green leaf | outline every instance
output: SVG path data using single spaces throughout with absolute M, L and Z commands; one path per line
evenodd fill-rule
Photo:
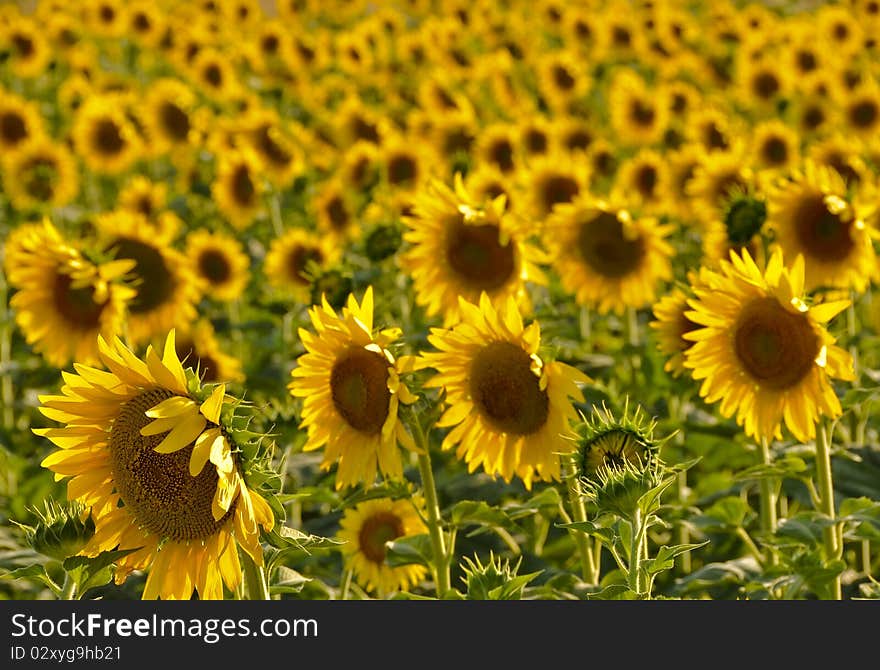
M 673 593 L 677 595 L 685 595 L 702 593 L 711 588 L 718 590 L 733 587 L 738 587 L 757 577 L 760 572 L 760 567 L 752 557 L 746 557 L 730 561 L 710 563 L 677 580 L 673 588 Z
M 63 563 L 63 568 L 76 583 L 78 593 L 83 594 L 90 588 L 102 586 L 110 582 L 113 576 L 112 565 L 119 559 L 139 550 L 139 547 L 134 549 L 118 550 L 101 552 L 97 557 L 75 556 L 67 558 Z
M 277 579 L 270 587 L 270 594 L 293 593 L 301 592 L 303 588 L 311 579 L 306 577 L 294 570 L 285 566 L 278 566 L 276 569 Z
M 697 543 L 665 546 L 660 547 L 657 556 L 647 561 L 643 564 L 643 568 L 648 575 L 655 574 L 670 569 L 674 566 L 674 561 L 675 557 L 707 545 L 710 542 L 707 540 L 701 543 Z
M 790 455 L 786 455 L 776 459 L 771 464 L 759 464 L 746 469 L 738 473 L 736 479 L 740 481 L 753 480 L 784 478 L 788 477 L 797 478 L 808 469 L 804 460 L 796 456 Z
M 659 507 L 659 501 L 660 497 L 663 493 L 668 488 L 675 482 L 676 478 L 670 477 L 663 481 L 658 485 L 649 490 L 640 497 L 638 503 L 640 509 L 644 515 L 648 515 L 656 511 Z
M 508 517 L 513 520 L 539 512 L 543 512 L 553 516 L 557 514 L 561 499 L 558 489 L 555 487 L 548 487 L 523 502 L 514 502 L 504 506 L 503 510 Z
M 823 542 L 823 530 L 835 522 L 818 512 L 801 512 L 791 517 L 781 520 L 774 537 L 762 537 L 762 541 L 769 542 L 782 546 L 794 544 L 809 546 L 821 546 Z
M 584 521 L 582 522 L 576 522 L 556 524 L 559 528 L 567 528 L 582 532 L 592 537 L 597 537 L 607 544 L 612 544 L 617 536 L 612 528 L 590 521 Z
M 47 586 L 58 595 L 61 591 L 61 587 L 53 581 L 46 571 L 44 566 L 37 564 L 22 567 L 9 571 L 5 571 L 0 575 L 0 579 L 32 579 L 42 583 Z
M 414 490 L 412 483 L 404 481 L 388 481 L 380 485 L 358 490 L 342 500 L 338 505 L 338 509 L 345 509 L 366 501 L 380 498 L 403 499 L 408 499 L 412 498 Z
M 628 586 L 624 584 L 613 584 L 604 588 L 597 592 L 587 594 L 586 598 L 589 600 L 639 600 L 639 595 L 630 590 Z
M 489 527 L 510 525 L 510 520 L 504 512 L 487 504 L 483 501 L 464 500 L 455 504 L 450 510 L 451 524 L 458 527 L 474 524 Z
M 706 530 L 733 529 L 745 526 L 746 519 L 754 514 L 747 502 L 738 496 L 728 496 L 718 500 L 713 504 L 702 514 L 693 519 L 694 524 Z
M 332 548 L 342 544 L 342 541 L 307 533 L 291 527 L 282 525 L 278 526 L 265 536 L 270 545 L 279 549 L 283 549 L 294 548 L 307 553 L 311 550 Z
M 432 548 L 429 534 L 420 534 L 386 542 L 386 562 L 392 567 L 416 564 L 430 566 L 432 562 Z

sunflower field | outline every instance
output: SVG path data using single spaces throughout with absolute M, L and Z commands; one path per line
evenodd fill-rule
M 664 0 L 44 0 L 0 5 L 0 600 L 252 599 L 303 600 L 880 599 L 880 300 L 871 297 L 880 280 L 880 0 L 827 3 Z

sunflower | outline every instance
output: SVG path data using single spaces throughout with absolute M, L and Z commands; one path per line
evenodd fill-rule
M 727 152 L 714 152 L 706 156 L 704 160 L 695 170 L 694 175 L 687 187 L 687 193 L 693 200 L 692 207 L 699 225 L 705 226 L 711 221 L 721 218 L 724 206 L 734 193 L 747 190 L 754 181 L 753 171 L 745 165 L 744 150 L 738 148 Z
M 709 221 L 703 232 L 703 244 L 704 262 L 709 266 L 714 267 L 722 260 L 727 259 L 732 251 L 738 253 L 745 249 L 762 267 L 765 259 L 763 234 L 767 217 L 767 209 L 766 196 L 756 188 L 749 190 L 737 190 L 724 202 L 719 219 Z
M 375 591 L 384 595 L 399 590 L 405 590 L 419 583 L 428 574 L 425 566 L 414 564 L 392 567 L 386 561 L 386 542 L 425 533 L 427 529 L 413 501 L 382 498 L 363 502 L 352 508 L 346 509 L 340 522 L 340 529 L 336 537 L 345 543 L 341 547 L 346 563 L 353 571 L 356 581 L 369 591 Z
M 382 167 L 382 182 L 393 191 L 411 194 L 422 187 L 434 168 L 438 161 L 429 148 L 420 146 L 408 140 L 405 136 L 391 136 L 386 141 L 381 150 L 381 156 L 379 160 Z
M 837 133 L 811 144 L 807 157 L 816 163 L 833 169 L 842 177 L 848 189 L 857 188 L 871 181 L 872 177 L 864 159 L 864 152 L 862 144 L 852 135 L 845 135 Z
M 193 113 L 196 108 L 196 96 L 190 87 L 177 79 L 163 78 L 152 82 L 146 93 L 144 108 L 141 118 L 148 131 L 152 151 L 157 155 L 188 147 L 194 139 Z
M 803 256 L 805 262 L 806 284 L 808 291 L 820 286 L 849 287 L 861 293 L 877 273 L 877 261 L 872 242 L 873 230 L 864 222 L 862 205 L 848 201 L 844 180 L 834 171 L 807 160 L 803 169 L 795 171 L 789 179 L 780 180 L 770 194 L 768 204 L 768 225 L 775 234 L 775 239 L 785 257 Z
M 196 375 L 203 383 L 224 382 L 239 382 L 244 380 L 241 361 L 225 352 L 218 341 L 213 328 L 209 321 L 202 319 L 188 327 L 176 336 L 175 345 L 176 354 L 180 360 L 195 370 Z
M 669 102 L 666 97 L 666 88 L 660 88 L 651 90 L 638 75 L 629 70 L 620 70 L 612 80 L 609 90 L 608 104 L 611 115 L 611 128 L 622 143 L 633 145 L 653 144 L 661 138 L 669 120 Z
M 620 165 L 615 145 L 604 138 L 599 138 L 591 143 L 587 153 L 587 162 L 592 180 L 591 187 L 595 188 L 606 187 L 610 185 L 618 170 Z
M 25 142 L 4 161 L 4 186 L 14 207 L 20 209 L 39 208 L 44 206 L 59 207 L 67 204 L 75 198 L 79 189 L 79 173 L 73 157 L 64 145 L 56 143 L 42 135 Z
M 148 47 L 156 47 L 161 39 L 165 29 L 166 19 L 162 12 L 151 3 L 144 0 L 139 0 L 130 4 L 128 11 L 129 33 L 142 45 Z
M 550 108 L 556 112 L 564 114 L 572 110 L 572 105 L 586 96 L 591 86 L 591 78 L 585 65 L 582 61 L 573 51 L 563 50 L 549 53 L 540 57 L 536 65 L 536 70 L 539 92 Z
M 302 156 L 276 111 L 262 107 L 248 112 L 242 123 L 247 129 L 247 138 L 261 165 L 263 174 L 279 189 L 287 188 L 302 168 Z
M 28 140 L 43 135 L 43 120 L 38 111 L 36 105 L 0 88 L 0 148 L 8 158 L 10 153 Z
M 212 48 L 204 48 L 199 50 L 193 61 L 191 68 L 194 78 L 197 83 L 207 95 L 218 101 L 229 101 L 239 94 L 240 90 L 235 71 L 229 60 L 218 51 Z
M 709 106 L 694 111 L 689 119 L 686 127 L 687 137 L 689 141 L 702 145 L 707 152 L 726 152 L 731 148 L 732 138 L 736 136 L 731 117 L 719 108 L 714 106 Z
M 863 30 L 861 25 L 848 7 L 827 5 L 819 8 L 815 15 L 816 31 L 821 39 L 825 40 L 831 52 L 844 59 L 850 57 L 858 51 L 863 43 Z
M 777 59 L 768 57 L 755 60 L 745 57 L 740 58 L 737 67 L 737 84 L 739 88 L 739 95 L 743 103 L 758 111 L 771 113 L 775 112 L 777 104 L 789 94 L 791 86 L 790 78 L 784 65 Z
M 33 21 L 25 17 L 18 17 L 12 25 L 4 28 L 0 25 L 0 44 L 4 45 L 9 54 L 8 64 L 11 71 L 15 76 L 28 79 L 36 77 L 44 73 L 51 58 L 51 48 L 47 41 L 43 30 Z
M 625 209 L 616 204 L 585 195 L 570 204 L 561 206 L 548 222 L 544 237 L 550 247 L 554 266 L 562 280 L 563 288 L 574 294 L 578 303 L 594 307 L 602 314 L 612 310 L 621 314 L 626 307 L 641 308 L 653 302 L 658 281 L 672 278 L 671 259 L 673 248 L 666 239 L 673 229 L 670 224 L 659 224 L 654 218 L 635 218 Z
M 753 164 L 764 170 L 786 170 L 797 163 L 800 155 L 800 140 L 797 133 L 790 127 L 778 120 L 773 120 L 760 123 L 754 128 L 751 146 L 751 153 L 753 157 Z
M 211 187 L 214 199 L 221 212 L 237 230 L 242 230 L 250 226 L 254 220 L 264 209 L 261 197 L 263 187 L 260 175 L 259 163 L 250 151 L 226 151 L 218 163 L 216 178 Z
M 186 240 L 186 255 L 193 267 L 195 276 L 199 279 L 203 287 L 203 292 L 214 299 L 222 301 L 233 301 L 240 297 L 247 285 L 249 277 L 250 259 L 239 241 L 233 237 L 222 233 L 213 233 L 207 230 L 201 229 L 189 233 Z
M 722 261 L 719 273 L 709 273 L 708 286 L 695 288 L 695 298 L 689 300 L 688 319 L 702 326 L 683 335 L 695 344 L 684 352 L 686 366 L 697 380 L 703 380 L 699 393 L 709 403 L 721 401 L 719 411 L 725 418 L 735 414 L 738 425 L 744 426 L 746 434 L 754 438 L 781 439 L 782 421 L 799 441 L 815 438 L 815 424 L 821 415 L 834 419 L 841 414 L 841 406 L 830 379 L 854 380 L 852 357 L 837 345 L 824 324 L 849 305 L 849 300 L 825 302 L 811 307 L 804 302 L 804 258 L 799 256 L 790 268 L 783 267 L 783 255 L 776 249 L 762 273 L 746 250 L 741 256 L 732 253 L 729 261 Z
M 129 306 L 127 334 L 132 343 L 141 343 L 178 325 L 192 321 L 196 315 L 196 304 L 199 294 L 199 286 L 189 264 L 180 252 L 170 247 L 168 239 L 159 228 L 151 224 L 139 215 L 119 210 L 100 215 L 95 219 L 104 250 L 115 258 L 134 261 L 135 265 L 131 272 L 136 293 Z
M 458 296 L 476 301 L 484 291 L 494 301 L 514 296 L 530 309 L 524 283 L 528 281 L 543 284 L 547 282 L 537 263 L 543 261 L 543 254 L 526 240 L 526 233 L 504 212 L 504 198 L 477 203 L 466 190 L 459 174 L 456 178 L 454 190 L 439 182 L 433 182 L 427 190 L 417 196 L 412 216 L 403 217 L 408 228 L 403 237 L 411 247 L 401 255 L 400 264 L 413 278 L 417 302 L 425 307 L 429 316 L 442 314 L 447 327 L 460 318 Z
M 465 180 L 465 188 L 478 202 L 482 202 L 494 200 L 500 196 L 504 196 L 504 211 L 519 213 L 520 193 L 513 179 L 504 175 L 493 167 L 484 165 L 469 172 Z
M 596 137 L 593 123 L 588 119 L 577 116 L 565 116 L 559 118 L 554 125 L 556 132 L 555 140 L 560 149 L 570 153 L 587 151 Z
M 559 454 L 572 451 L 569 422 L 577 417 L 569 398 L 583 400 L 577 383 L 588 383 L 588 378 L 576 369 L 557 361 L 544 361 L 539 354 L 541 326 L 535 321 L 525 328 L 514 298 L 508 295 L 496 309 L 484 292 L 477 305 L 459 298 L 460 322 L 452 329 L 433 328 L 428 339 L 438 352 L 421 353 L 417 366 L 436 369 L 437 373 L 425 386 L 445 388 L 447 408 L 437 427 L 454 427 L 444 438 L 442 449 L 449 449 L 457 445 L 456 456 L 466 461 L 471 472 L 481 467 L 490 475 L 500 474 L 506 482 L 516 474 L 530 490 L 533 480 L 558 480 L 560 475 Z
M 72 132 L 75 146 L 89 168 L 100 173 L 117 174 L 126 170 L 141 155 L 141 141 L 133 125 L 120 106 L 121 101 L 116 97 L 96 96 L 85 101 L 77 111 Z
M 388 347 L 400 337 L 400 330 L 393 328 L 373 332 L 373 288 L 368 286 L 360 305 L 352 294 L 339 316 L 324 298 L 322 306 L 313 306 L 309 313 L 316 335 L 300 328 L 299 335 L 307 352 L 297 359 L 297 365 L 291 372 L 293 379 L 288 388 L 293 396 L 303 398 L 301 426 L 308 428 L 308 438 L 303 450 L 309 451 L 325 447 L 321 467 L 327 471 L 337 461 L 336 488 L 352 487 L 362 483 L 372 485 L 378 471 L 386 477 L 400 479 L 403 474 L 403 464 L 397 444 L 413 450 L 417 447 L 398 418 L 399 403 L 411 404 L 416 398 L 400 380 L 398 366 Z
M 59 367 L 68 364 L 72 359 L 86 363 L 97 362 L 97 335 L 111 337 L 123 331 L 126 313 L 126 307 L 135 296 L 135 291 L 123 284 L 121 280 L 133 267 L 133 262 L 124 260 L 98 264 L 92 263 L 77 250 L 68 245 L 47 218 L 43 223 L 21 226 L 11 233 L 5 244 L 5 269 L 10 285 L 17 289 L 9 304 L 15 311 L 16 321 L 27 342 L 51 364 Z
M 104 37 L 120 37 L 125 31 L 128 24 L 126 8 L 119 0 L 100 0 L 91 4 L 84 9 L 84 17 L 86 24 L 96 33 Z
M 611 198 L 619 197 L 628 201 L 633 208 L 646 213 L 664 213 L 670 187 L 670 175 L 666 159 L 658 152 L 648 149 L 642 149 L 635 155 L 622 163 L 616 176 Z
M 557 206 L 570 202 L 580 194 L 587 191 L 590 181 L 589 163 L 571 155 L 555 151 L 550 154 L 532 159 L 522 177 L 527 186 L 529 210 L 537 225 L 541 225 Z
M 671 292 L 661 298 L 653 307 L 654 320 L 649 323 L 650 327 L 656 332 L 656 347 L 668 359 L 664 366 L 664 370 L 677 378 L 687 371 L 684 365 L 684 352 L 694 344 L 683 337 L 702 326 L 690 320 L 686 313 L 691 309 L 686 302 L 692 295 L 692 288 L 687 291 L 675 286 Z M 692 285 L 695 276 L 691 274 L 690 278 Z
M 339 179 L 335 178 L 323 183 L 313 199 L 311 205 L 316 217 L 318 227 L 324 232 L 338 240 L 360 237 L 362 231 L 355 214 L 355 204 L 353 199 Z
M 880 87 L 873 79 L 848 93 L 843 103 L 843 117 L 849 130 L 856 135 L 863 137 L 870 137 L 875 135 L 880 127 Z
M 517 158 L 519 153 L 517 145 L 517 139 L 513 129 L 509 124 L 499 123 L 483 128 L 476 141 L 475 154 L 477 166 L 488 164 L 494 166 L 501 172 L 505 174 L 513 173 L 517 166 Z
M 166 340 L 161 359 L 151 345 L 141 361 L 118 340 L 98 340 L 100 359 L 110 372 L 78 364 L 76 374 L 66 375 L 61 395 L 41 397 L 43 414 L 67 425 L 34 431 L 62 447 L 41 462 L 60 479 L 69 476 L 68 499 L 80 501 L 90 508 L 96 532 L 81 553 L 92 557 L 109 550 L 134 550 L 117 561 L 116 582 L 122 584 L 133 570 L 149 570 L 142 598 L 189 599 L 195 591 L 202 600 L 223 598 L 223 585 L 234 591 L 241 579 L 238 548 L 247 553 L 256 565 L 262 565 L 263 557 L 259 538 L 260 526 L 268 532 L 275 525 L 272 510 L 262 496 L 247 486 L 244 476 L 252 464 L 245 461 L 246 451 L 234 440 L 229 418 L 233 405 L 221 384 L 209 392 L 187 375 L 175 353 L 173 330 Z
M 273 287 L 288 294 L 299 303 L 309 302 L 312 272 L 330 268 L 339 257 L 341 249 L 330 237 L 318 235 L 302 228 L 293 228 L 271 242 L 265 259 L 264 272 L 268 282 Z
M 554 141 L 553 124 L 543 116 L 530 115 L 517 125 L 516 131 L 521 149 L 525 157 L 532 159 L 546 155 L 554 149 L 553 139 Z
M 697 168 L 706 161 L 706 151 L 700 144 L 689 143 L 684 145 L 679 149 L 665 154 L 669 171 L 669 196 L 667 203 L 673 212 L 683 219 L 688 220 L 692 218 L 693 214 L 692 200 L 688 195 L 690 184 L 696 173 Z

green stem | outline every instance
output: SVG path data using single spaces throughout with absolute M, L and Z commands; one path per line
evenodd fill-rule
M 831 453 L 828 427 L 825 419 L 821 419 L 817 428 L 816 451 L 816 461 L 819 493 L 821 506 L 819 511 L 826 515 L 833 521 L 836 517 L 831 459 Z M 842 545 L 838 537 L 839 524 L 835 523 L 824 529 L 823 534 L 826 560 L 838 559 L 842 553 Z M 841 600 L 841 585 L 839 574 L 832 583 L 832 599 Z
M 777 513 L 775 489 L 775 481 L 766 477 L 760 480 L 760 518 L 762 530 L 769 535 L 774 534 L 777 526 Z M 769 446 L 769 442 L 765 437 L 761 437 L 760 442 L 761 455 L 763 464 L 768 465 L 772 464 L 772 455 Z M 776 565 L 778 561 L 778 557 L 771 551 L 769 561 L 771 565 Z
M 578 529 L 571 529 L 581 560 L 582 577 L 586 583 L 597 584 L 599 581 L 599 573 L 590 544 L 589 537 L 586 533 Z M 586 506 L 577 485 L 576 468 L 573 459 L 569 458 L 566 478 L 568 482 L 568 490 L 573 522 L 587 522 Z
M 284 226 L 281 213 L 280 196 L 277 191 L 273 191 L 269 199 L 270 218 L 276 237 L 281 237 L 284 232 Z
M 13 321 L 8 304 L 8 286 L 4 272 L 0 271 L 0 299 L 2 299 L 2 321 L 0 321 L 0 400 L 2 400 L 2 425 L 9 432 L 14 426 L 14 393 L 13 382 L 10 367 L 12 360 L 11 350 L 12 344 Z
M 420 452 L 417 456 L 419 471 L 425 498 L 427 521 L 432 548 L 437 597 L 442 598 L 450 589 L 450 569 L 444 535 L 442 529 L 442 520 L 430 457 L 428 438 L 423 429 L 414 409 L 410 406 L 410 418 L 416 444 Z
M 642 577 L 641 563 L 643 554 L 642 542 L 644 535 L 644 524 L 641 510 L 636 506 L 631 521 L 631 532 L 630 557 L 628 575 L 628 579 L 630 590 L 639 595 L 643 594 L 645 590 Z
M 640 341 L 637 310 L 629 306 L 626 311 L 627 321 L 627 336 L 628 344 L 633 347 L 637 347 L 640 345 Z
M 353 574 L 352 568 L 347 568 L 344 573 L 343 581 L 340 594 L 339 599 L 343 600 L 347 600 L 348 598 L 350 588 Z
M 243 573 L 245 588 L 245 598 L 249 600 L 270 600 L 269 591 L 266 572 L 263 566 L 257 566 L 249 555 L 245 552 L 241 552 L 241 562 Z
M 754 557 L 760 564 L 764 564 L 765 558 L 746 530 L 741 526 L 736 529 L 736 534 L 743 542 Z
M 66 572 L 60 597 L 61 600 L 77 600 L 77 582 Z
M 861 541 L 861 560 L 865 576 L 871 579 L 872 575 L 870 541 L 866 539 Z

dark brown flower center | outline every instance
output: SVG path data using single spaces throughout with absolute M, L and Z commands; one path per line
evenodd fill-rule
M 549 143 L 547 134 L 537 129 L 531 129 L 525 133 L 525 144 L 527 151 L 531 154 L 541 154 L 546 153 Z
M 223 74 L 219 65 L 215 63 L 210 63 L 203 71 L 203 75 L 206 82 L 210 84 L 214 88 L 221 88 L 223 81 Z
M 166 263 L 163 254 L 155 247 L 134 238 L 120 237 L 115 240 L 111 246 L 115 251 L 115 257 L 119 259 L 130 259 L 135 261 L 134 273 L 139 280 L 135 287 L 137 294 L 128 307 L 133 314 L 144 314 L 165 304 L 173 294 L 176 288 L 176 280 Z
M 208 280 L 213 284 L 221 284 L 227 281 L 231 277 L 232 271 L 228 258 L 223 252 L 217 249 L 209 249 L 202 252 L 199 256 L 197 261 L 197 265 L 200 275 Z
M 880 113 L 878 109 L 877 103 L 872 100 L 862 100 L 850 106 L 849 111 L 849 118 L 853 126 L 864 129 L 870 128 L 876 124 Z
M 615 214 L 607 212 L 602 212 L 593 218 L 581 224 L 578 235 L 578 249 L 584 262 L 593 270 L 602 276 L 614 279 L 625 277 L 637 269 L 641 264 L 646 251 L 644 241 L 640 236 L 631 239 L 626 236 L 623 226 Z
M 513 154 L 513 147 L 510 141 L 504 137 L 493 142 L 489 149 L 489 160 L 498 167 L 499 170 L 506 173 L 514 169 Z
M 388 386 L 389 365 L 384 356 L 360 347 L 353 346 L 336 360 L 330 376 L 330 384 L 333 403 L 338 412 L 353 429 L 372 435 L 379 435 L 388 416 L 391 396 Z
M 240 207 L 248 207 L 252 205 L 256 194 L 256 190 L 247 165 L 241 163 L 234 171 L 231 182 L 233 198 Z
M 65 274 L 55 274 L 52 290 L 52 297 L 55 308 L 65 321 L 80 330 L 86 330 L 97 329 L 100 325 L 101 318 L 106 302 L 98 305 L 94 300 L 94 289 L 89 286 L 73 289 L 71 277 Z
M 462 279 L 464 284 L 476 290 L 492 291 L 501 288 L 514 276 L 517 263 L 515 247 L 512 243 L 502 244 L 500 228 L 495 224 L 471 225 L 465 223 L 462 214 L 457 214 L 447 223 L 446 260 L 453 271 Z
M 34 42 L 30 37 L 21 33 L 14 33 L 11 38 L 11 41 L 19 57 L 26 59 L 33 55 L 35 51 Z
M 386 556 L 385 543 L 404 535 L 404 529 L 402 521 L 397 515 L 391 512 L 378 512 L 364 520 L 358 535 L 358 542 L 361 553 L 370 561 L 379 565 L 383 564 Z
M 554 82 L 557 88 L 567 92 L 574 88 L 576 81 L 567 68 L 561 65 L 556 65 L 553 69 L 552 73 Z
M 760 72 L 752 79 L 752 87 L 755 95 L 764 100 L 770 99 L 780 91 L 781 86 L 778 77 L 774 74 L 770 72 Z
M 352 133 L 356 139 L 367 141 L 376 144 L 380 143 L 380 137 L 378 129 L 376 125 L 359 116 L 355 116 L 351 120 Z
M 473 403 L 486 421 L 499 431 L 516 435 L 529 435 L 538 431 L 546 424 L 549 413 L 549 397 L 546 391 L 540 388 L 539 378 L 531 369 L 532 359 L 526 351 L 511 342 L 499 341 L 487 345 L 474 356 L 470 371 L 470 390 Z
M 226 524 L 234 512 L 237 502 L 233 502 L 228 512 L 219 520 L 215 521 L 212 512 L 212 504 L 218 481 L 216 469 L 210 466 L 203 468 L 198 476 L 192 477 L 188 471 L 192 444 L 170 454 L 159 454 L 154 449 L 167 434 L 145 437 L 140 435 L 140 429 L 152 421 L 145 412 L 174 394 L 166 389 L 155 389 L 141 394 L 123 403 L 111 426 L 109 442 L 113 482 L 126 508 L 140 526 L 159 537 L 181 542 L 204 540 L 218 533 Z
M 27 193 L 33 199 L 44 202 L 51 200 L 55 192 L 58 175 L 58 165 L 51 157 L 39 156 L 29 160 L 22 167 L 21 179 Z
M 351 221 L 349 213 L 341 196 L 337 195 L 329 200 L 324 206 L 324 210 L 328 220 L 333 228 L 338 231 L 343 231 L 348 227 Z
M 632 102 L 630 110 L 630 116 L 635 123 L 641 126 L 650 126 L 654 123 L 656 116 L 655 108 L 641 100 L 636 99 Z
M 175 102 L 167 101 L 161 105 L 159 112 L 161 120 L 162 126 L 167 134 L 176 142 L 182 142 L 188 139 L 190 128 L 190 123 L 189 116 Z
M 99 153 L 110 156 L 116 155 L 123 151 L 126 145 L 126 142 L 122 135 L 120 128 L 114 120 L 106 118 L 97 121 L 94 127 L 92 136 L 93 140 L 93 146 Z
M 557 204 L 567 203 L 572 201 L 579 192 L 580 188 L 575 178 L 562 174 L 548 174 L 541 179 L 538 184 L 538 189 L 542 210 L 542 214 L 549 214 Z
M 818 193 L 803 197 L 797 207 L 793 220 L 798 241 L 807 254 L 817 259 L 828 262 L 840 262 L 847 258 L 855 245 L 851 235 L 852 222 L 843 219 L 829 210 L 823 195 Z
M 287 257 L 287 266 L 289 279 L 297 283 L 304 284 L 308 284 L 310 280 L 307 273 L 310 263 L 321 264 L 323 261 L 323 255 L 319 249 L 302 245 L 298 245 L 291 249 Z
M 405 185 L 414 181 L 418 171 L 416 162 L 413 156 L 404 154 L 400 154 L 391 158 L 388 164 L 388 179 L 390 184 L 395 185 Z
M 636 171 L 634 181 L 637 189 L 641 196 L 646 199 L 650 199 L 654 197 L 658 180 L 658 176 L 656 167 L 652 165 L 643 165 Z
M 765 140 L 761 150 L 761 154 L 765 162 L 772 166 L 784 165 L 788 158 L 788 146 L 783 138 L 776 136 L 771 136 Z
M 774 296 L 755 299 L 744 307 L 734 327 L 734 346 L 736 356 L 748 374 L 763 387 L 775 390 L 783 390 L 795 386 L 809 373 L 820 350 L 820 343 L 806 315 L 787 311 Z

